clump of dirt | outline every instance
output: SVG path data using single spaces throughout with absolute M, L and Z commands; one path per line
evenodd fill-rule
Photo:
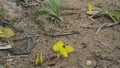
M 83 0 L 84 1 L 76 0 L 64 0 L 64 4 L 60 10 L 61 16 L 63 17 L 64 21 L 57 21 L 57 24 L 52 21 L 50 21 L 44 17 L 40 15 L 38 9 L 39 9 L 45 6 L 48 6 L 47 0 L 19 0 L 21 1 L 16 0 L 12 0 L 6 1 L 8 0 L 2 0 L 4 1 L 0 1 L 0 5 L 1 7 L 2 5 L 5 10 L 5 12 L 6 13 L 2 14 L 3 18 L 2 22 L 3 21 L 9 20 L 7 22 L 11 24 L 18 30 L 22 30 L 22 32 L 20 31 L 15 32 L 15 37 L 13 37 L 13 39 L 17 39 L 27 37 L 37 36 L 38 38 L 36 46 L 35 46 L 27 56 L 19 55 L 14 55 L 10 52 L 6 50 L 5 53 L 2 51 L 0 52 L 6 54 L 6 58 L 9 52 L 10 53 L 12 57 L 13 56 L 10 61 L 5 61 L 4 64 L 2 63 L 4 67 L 15 68 L 120 68 L 120 42 L 119 44 L 120 38 L 120 26 L 119 24 L 111 26 L 107 26 L 99 30 L 100 27 L 107 23 L 107 25 L 111 23 L 113 23 L 113 21 L 107 18 L 103 15 L 97 18 L 91 18 L 91 16 L 87 15 L 86 14 L 87 9 L 87 5 L 90 1 L 94 5 L 100 6 L 104 7 L 114 10 L 114 5 L 120 1 L 118 0 L 111 1 L 109 0 L 102 1 L 98 0 L 93 0 L 89 1 Z M 55 42 L 60 39 L 64 41 L 66 45 L 68 43 L 73 46 L 75 50 L 74 53 L 70 54 L 68 58 L 61 57 L 60 59 L 56 59 L 56 53 L 53 52 L 52 47 Z M 43 53 L 44 63 L 36 66 L 35 61 L 36 53 L 38 53 L 42 51 Z M 77 32 L 77 34 L 70 34 L 74 32 Z M 2 59 L 3 57 L 0 56 Z M 67 12 L 67 13 L 64 12 L 68 11 Z

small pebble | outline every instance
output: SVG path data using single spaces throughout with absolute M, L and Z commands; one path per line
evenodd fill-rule
M 82 48 L 85 48 L 89 45 L 85 42 L 83 42 L 80 44 L 84 47 Z
M 86 65 L 91 65 L 92 63 L 92 61 L 91 60 L 87 60 L 86 63 Z

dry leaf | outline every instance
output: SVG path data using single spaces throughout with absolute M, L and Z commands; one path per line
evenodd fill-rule
M 15 35 L 14 32 L 9 28 L 5 27 L 0 29 L 3 29 L 1 30 L 0 30 L 0 37 L 6 37 L 4 32 L 2 30 L 6 30 L 4 31 L 8 32 L 9 37 L 13 37 Z

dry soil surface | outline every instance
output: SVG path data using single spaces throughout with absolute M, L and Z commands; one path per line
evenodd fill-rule
M 17 28 L 24 31 L 24 33 L 17 32 L 15 37 L 32 36 L 39 36 L 37 41 L 38 41 L 34 48 L 31 51 L 27 56 L 14 55 L 10 52 L 5 50 L 4 51 L 0 51 L 2 55 L 6 56 L 7 57 L 9 52 L 12 56 L 15 56 L 15 58 L 11 58 L 7 62 L 5 58 L 4 61 L 1 56 L 1 65 L 2 65 L 6 68 L 120 68 L 120 25 L 118 24 L 110 27 L 106 27 L 101 29 L 97 32 L 98 29 L 105 23 L 109 24 L 114 22 L 102 15 L 100 17 L 93 19 L 88 15 L 86 15 L 87 5 L 90 1 L 93 5 L 105 7 L 109 9 L 110 10 L 115 10 L 114 6 L 120 1 L 118 0 L 64 0 L 64 3 L 60 11 L 62 18 L 63 16 L 64 21 L 59 21 L 56 23 L 51 22 L 53 21 L 49 21 L 43 17 L 38 13 L 37 9 L 48 5 L 47 1 L 45 0 L 29 0 L 28 4 L 24 4 L 24 0 L 18 0 L 20 1 L 14 0 L 8 0 L 10 1 L 4 0 L 0 0 L 0 5 L 4 7 L 5 8 L 5 12 L 3 15 L 5 19 L 9 20 L 9 22 L 15 22 L 14 25 Z M 57 54 L 53 52 L 52 47 L 54 43 L 59 40 L 63 40 L 65 44 L 70 44 L 74 47 L 75 51 L 68 56 L 67 58 L 61 57 L 60 59 L 56 59 L 55 56 Z M 44 62 L 43 63 L 39 65 L 35 65 L 35 59 L 36 53 L 38 53 L 42 51 L 43 53 Z M 65 33 L 70 33 L 74 31 L 76 31 L 80 33 L 81 34 L 76 34 L 60 36 L 56 36 L 54 37 L 43 34 L 45 33 L 55 34 L 59 34 L 61 35 Z M 44 23 L 42 29 L 38 28 L 38 26 L 35 21 L 43 21 Z M 86 63 L 90 62 L 89 63 L 89 64 Z

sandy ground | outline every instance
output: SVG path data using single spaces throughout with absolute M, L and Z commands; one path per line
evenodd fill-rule
M 58 21 L 59 25 L 56 25 L 52 22 L 45 19 L 45 22 L 43 16 L 38 15 L 37 9 L 47 5 L 47 2 L 43 0 L 35 0 L 37 1 L 32 0 L 29 2 L 30 6 L 26 7 L 23 7 L 20 1 L 16 3 L 16 0 L 11 0 L 7 2 L 6 0 L 2 0 L 0 4 L 2 6 L 6 8 L 7 9 L 5 14 L 4 15 L 5 18 L 11 22 L 15 21 L 16 23 L 13 25 L 17 28 L 24 31 L 22 34 L 18 32 L 15 37 L 30 36 L 39 35 L 38 41 L 36 45 L 27 56 L 18 57 L 19 55 L 18 56 L 14 55 L 12 55 L 17 57 L 15 58 L 11 58 L 14 60 L 10 61 L 6 61 L 2 59 L 1 64 L 2 65 L 6 68 L 120 68 L 120 49 L 116 47 L 120 46 L 120 26 L 119 24 L 111 27 L 107 27 L 103 28 L 96 34 L 97 29 L 105 23 L 113 23 L 111 20 L 103 16 L 96 18 L 93 21 L 89 16 L 84 13 L 86 13 L 87 5 L 89 2 L 93 3 L 95 5 L 103 6 L 110 9 L 111 10 L 115 10 L 114 5 L 120 1 L 118 0 L 113 0 L 115 1 L 107 0 L 89 0 L 91 1 L 83 0 L 65 0 L 60 12 L 64 11 L 65 10 L 74 12 L 74 14 L 70 14 L 62 15 L 64 21 Z M 66 58 L 62 57 L 58 60 L 55 58 L 53 57 L 57 54 L 53 52 L 52 47 L 54 43 L 60 39 L 64 41 L 66 45 L 67 44 L 71 44 L 74 47 L 75 51 L 69 55 L 70 56 Z M 37 52 L 38 54 L 41 50 L 43 53 L 44 63 L 36 66 L 35 63 L 35 56 Z M 71 31 L 75 31 L 80 32 L 80 34 L 76 34 L 63 36 L 59 36 L 53 37 L 44 35 L 44 32 L 50 32 L 53 34 L 57 34 L 70 33 Z M 44 21 L 45 23 L 44 22 L 45 27 L 43 28 L 44 30 L 38 28 L 36 24 L 36 20 L 41 21 L 41 20 Z M 6 51 L 1 51 L 1 55 L 3 55 L 8 56 L 6 55 L 11 52 Z M 91 64 L 89 65 L 85 64 L 88 62 L 86 61 L 91 61 Z M 95 26 L 88 28 L 83 26 Z M 37 3 L 37 5 L 32 5 L 35 3 Z M 20 6 L 16 6 L 17 3 Z

